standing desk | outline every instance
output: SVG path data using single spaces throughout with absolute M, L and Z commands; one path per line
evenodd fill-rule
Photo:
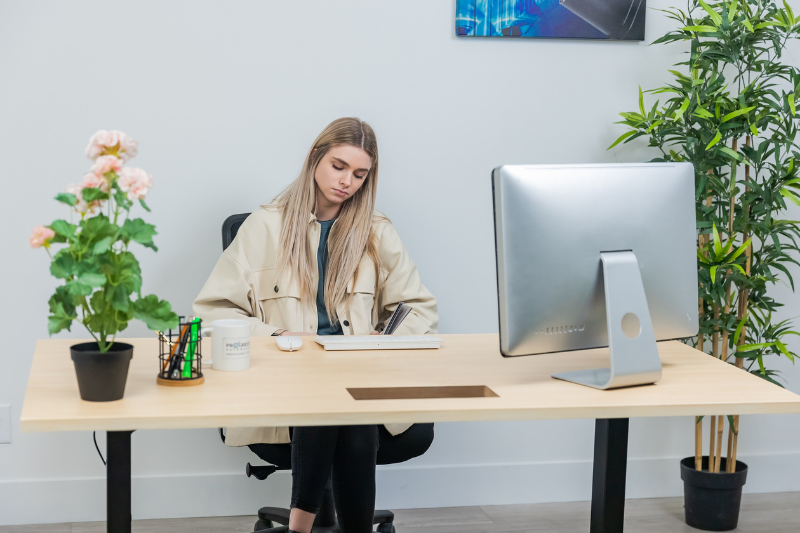
M 37 343 L 21 418 L 22 432 L 107 430 L 107 531 L 129 533 L 131 525 L 131 432 L 140 429 L 328 425 L 491 420 L 596 419 L 590 533 L 614 533 L 623 531 L 624 505 L 629 417 L 644 417 L 784 413 L 800 413 L 800 397 L 673 340 L 658 344 L 664 373 L 661 381 L 654 385 L 604 391 L 552 379 L 553 372 L 600 367 L 608 365 L 608 349 L 596 349 L 503 359 L 497 334 L 467 335 L 438 335 L 445 341 L 439 350 L 326 352 L 308 337 L 299 352 L 281 352 L 271 337 L 252 337 L 250 370 L 242 372 L 205 371 L 205 384 L 194 387 L 157 386 L 158 348 L 156 339 L 120 339 L 135 346 L 124 398 L 116 402 L 98 403 L 80 401 L 69 348 L 76 340 L 42 340 Z M 210 344 L 203 344 L 204 353 L 210 354 Z

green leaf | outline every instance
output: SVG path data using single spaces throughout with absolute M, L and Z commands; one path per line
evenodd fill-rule
M 104 192 L 99 188 L 93 188 L 87 187 L 81 190 L 81 195 L 84 201 L 88 203 L 95 201 L 103 200 L 107 200 L 109 197 L 108 193 Z
M 708 150 L 716 144 L 718 143 L 721 138 L 721 133 L 718 129 L 716 133 L 716 134 L 710 143 L 706 146 L 706 150 Z
M 735 159 L 741 161 L 742 157 L 738 152 L 734 151 L 726 146 L 722 146 L 718 148 L 718 150 Z
M 93 248 L 93 254 L 97 255 L 105 253 L 109 250 L 113 242 L 113 237 L 107 236 L 96 242 Z
M 714 114 L 701 107 L 698 106 L 695 111 L 694 114 L 697 116 L 704 118 L 714 118 Z
M 747 113 L 755 108 L 757 106 L 751 106 L 731 112 L 726 115 L 722 118 L 721 122 L 724 123 L 732 119 Z
M 781 341 L 777 340 L 775 342 L 775 346 L 779 349 L 781 353 L 785 355 L 790 361 L 794 362 L 794 357 L 788 350 L 787 348 Z
M 641 86 L 639 86 L 639 107 L 640 111 L 643 116 L 646 115 L 646 111 L 644 105 L 643 92 Z
M 769 347 L 773 345 L 773 343 L 755 343 L 751 344 L 747 344 L 741 346 L 736 350 L 740 352 L 745 352 L 757 350 Z
M 690 100 L 685 98 L 680 108 L 675 112 L 673 116 L 676 121 L 679 121 L 685 112 L 688 108 L 690 104 Z
M 796 114 L 795 102 L 794 93 L 790 93 L 787 98 L 788 102 L 791 112 L 792 116 L 795 116 Z
M 72 207 L 77 204 L 77 199 L 76 195 L 69 193 L 59 193 L 54 199 L 58 201 L 66 204 Z
M 178 327 L 178 316 L 172 311 L 171 306 L 167 301 L 158 299 L 155 295 L 149 295 L 139 299 L 134 302 L 134 317 L 145 322 L 148 328 L 152 330 L 164 330 Z
M 69 331 L 73 320 L 77 318 L 76 316 L 72 316 L 64 310 L 64 306 L 61 302 L 57 302 L 51 312 L 52 313 L 48 318 L 48 332 L 50 336 L 64 329 Z
M 126 312 L 131 309 L 132 303 L 130 297 L 132 293 L 127 286 L 121 284 L 111 288 L 109 293 L 107 294 L 107 298 L 110 299 L 113 309 Z
M 736 259 L 740 255 L 750 246 L 752 239 L 749 239 L 738 248 L 737 249 L 729 259 L 729 261 L 732 261 Z
M 74 225 L 69 223 L 64 220 L 57 220 L 48 227 L 52 230 L 59 236 L 63 237 L 67 240 L 71 240 L 75 235 L 77 227 Z
M 109 221 L 108 217 L 102 214 L 94 217 L 84 219 L 80 224 L 82 229 L 80 235 L 81 243 L 95 242 L 102 239 L 107 236 L 116 237 L 119 227 Z
M 697 0 L 701 6 L 709 15 L 715 24 L 718 26 L 722 23 L 722 19 L 720 15 L 710 7 L 707 3 L 702 0 Z
M 127 219 L 122 227 L 121 232 L 122 237 L 138 243 L 157 251 L 157 248 L 153 242 L 152 237 L 157 234 L 154 226 L 146 223 L 138 217 L 137 219 Z
M 794 203 L 799 206 L 800 206 L 800 198 L 799 198 L 794 194 L 792 192 L 785 189 L 781 189 L 780 194 Z
M 717 256 L 721 255 L 722 250 L 721 241 L 718 231 L 715 224 L 714 224 L 712 228 L 713 234 L 713 238 L 714 250 Z
M 747 29 L 752 33 L 754 33 L 754 29 L 750 21 L 746 18 L 742 20 L 742 24 L 746 26 Z
M 59 286 L 49 301 L 49 309 L 51 316 L 48 317 L 48 331 L 50 335 L 54 334 L 64 329 L 70 330 L 72 320 L 76 319 L 77 315 L 75 303 L 73 302 L 74 298 L 69 294 L 65 286 Z
M 792 10 L 788 3 L 784 0 L 783 0 L 783 4 L 785 8 L 789 18 L 789 21 L 790 25 L 794 25 L 796 19 L 795 18 Z
M 732 23 L 735 18 L 736 14 L 738 10 L 738 0 L 733 0 L 730 5 L 728 9 L 728 24 Z
M 715 26 L 702 25 L 696 25 L 692 26 L 687 26 L 680 29 L 686 31 L 702 33 L 708 33 L 717 32 L 718 30 Z
M 92 292 L 92 286 L 77 280 L 73 280 L 67 282 L 65 286 L 70 295 L 75 296 L 89 296 Z
M 78 277 L 78 282 L 88 286 L 96 288 L 104 286 L 107 280 L 106 275 L 99 273 L 86 272 Z
M 620 136 L 612 145 L 607 148 L 607 150 L 609 150 L 617 145 L 621 142 L 639 132 L 635 130 L 626 133 Z
M 148 206 L 145 202 L 144 199 L 140 199 L 139 201 L 141 206 L 148 212 L 151 212 L 150 208 Z
M 644 132 L 646 133 L 650 133 L 650 132 L 664 122 L 662 121 L 664 120 L 659 120 L 661 119 L 654 121 L 652 125 Z
M 70 279 L 76 274 L 76 262 L 66 247 L 55 254 L 50 266 L 50 272 L 54 277 L 62 279 Z
M 710 269 L 710 275 L 712 283 L 712 284 L 716 284 L 715 283 L 716 272 L 718 268 L 717 266 L 712 266 Z

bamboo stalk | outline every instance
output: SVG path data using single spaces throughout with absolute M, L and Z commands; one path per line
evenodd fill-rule
M 731 468 L 732 461 L 731 461 L 733 453 L 733 437 L 734 433 L 732 427 L 728 427 L 728 438 L 726 458 L 727 458 L 726 463 L 726 472 L 731 472 L 730 468 Z
M 702 421 L 699 416 L 695 418 L 695 467 L 697 471 L 702 471 Z
M 732 452 L 730 457 L 728 460 L 728 472 L 732 473 L 735 472 L 735 468 L 737 459 L 738 437 L 739 427 L 739 415 L 734 415 L 733 439 Z
M 715 358 L 719 358 L 719 331 L 718 326 L 714 325 L 714 332 L 712 336 L 712 356 Z M 720 310 L 719 306 L 715 302 L 714 307 L 714 312 L 713 316 L 714 320 L 718 320 L 720 315 Z
M 710 416 L 710 440 L 709 444 L 708 465 L 708 471 L 713 473 L 713 469 L 715 462 L 716 434 L 716 416 Z
M 721 464 L 722 443 L 723 439 L 724 419 L 723 415 L 719 415 L 717 418 L 717 432 L 716 451 L 714 467 L 714 473 L 719 473 Z
M 698 305 L 699 305 L 698 311 L 699 321 L 701 323 L 704 316 L 704 299 L 700 296 Z M 705 334 L 701 332 L 698 335 L 698 350 L 702 352 L 704 349 Z M 706 236 L 701 234 L 698 238 L 698 245 L 701 250 L 704 248 L 706 240 Z
M 739 415 L 733 415 L 733 428 L 729 429 L 733 435 L 727 462 L 727 472 L 731 473 L 735 472 L 738 450 Z M 743 320 L 748 310 L 749 293 L 749 289 L 745 288 L 739 295 L 739 309 L 738 320 Z M 745 252 L 746 257 L 745 274 L 749 278 L 751 271 L 752 245 Z M 750 170 L 750 166 L 745 163 L 745 191 L 749 193 Z M 746 344 L 746 331 L 747 327 L 745 323 L 740 334 L 738 345 Z M 749 215 L 750 207 L 748 203 L 743 206 L 743 219 L 747 219 Z M 743 369 L 744 362 L 743 358 L 737 357 L 734 365 L 739 369 Z M 752 136 L 746 135 L 746 147 L 752 147 Z M 743 233 L 743 243 L 749 239 L 749 232 L 745 229 Z

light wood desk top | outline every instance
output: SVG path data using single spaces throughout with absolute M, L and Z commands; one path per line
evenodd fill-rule
M 326 352 L 308 337 L 299 352 L 279 352 L 273 337 L 252 337 L 250 370 L 241 372 L 223 372 L 205 369 L 206 383 L 195 387 L 166 387 L 155 384 L 158 364 L 156 339 L 120 339 L 135 346 L 124 398 L 117 402 L 97 403 L 80 401 L 69 348 L 76 340 L 41 340 L 37 344 L 21 418 L 21 431 L 123 430 L 169 428 L 199 428 L 532 419 L 617 418 L 653 416 L 800 413 L 800 397 L 675 341 L 658 343 L 664 372 L 662 380 L 655 385 L 604 391 L 552 379 L 553 372 L 608 366 L 608 350 L 602 349 L 510 358 L 500 356 L 497 334 L 474 335 L 437 335 L 445 340 L 440 350 L 357 352 Z M 354 400 L 347 388 L 487 385 L 498 397 L 425 399 Z M 210 354 L 209 343 L 203 345 L 203 353 Z

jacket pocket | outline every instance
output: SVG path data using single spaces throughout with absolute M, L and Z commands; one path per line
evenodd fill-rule
M 288 283 L 283 275 L 279 280 L 273 267 L 254 272 L 255 289 L 258 299 L 263 321 L 275 327 L 295 331 L 304 331 L 303 316 L 299 291 L 295 284 Z
M 377 314 L 375 311 L 375 275 L 374 268 L 371 263 L 364 265 L 362 262 L 362 267 L 359 272 L 358 278 L 354 284 L 352 280 L 348 283 L 347 290 L 349 301 L 348 315 L 351 326 L 351 334 L 356 335 L 368 335 L 375 329 L 377 322 Z

